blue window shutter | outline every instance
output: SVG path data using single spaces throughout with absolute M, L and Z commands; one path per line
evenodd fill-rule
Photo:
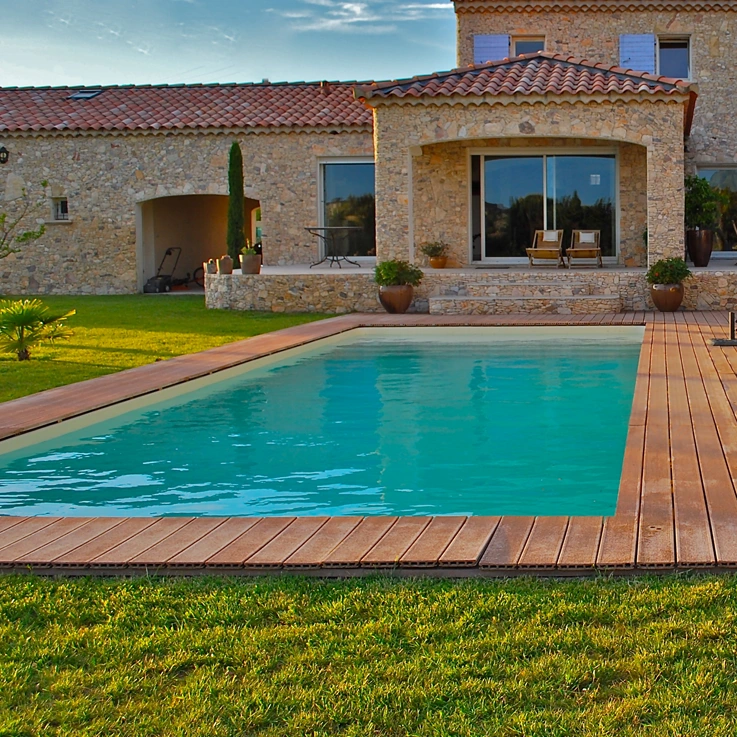
M 655 74 L 656 70 L 656 39 L 654 34 L 622 34 L 620 38 L 620 67 L 637 71 Z
M 510 35 L 474 35 L 474 64 L 480 64 L 492 61 L 497 61 L 508 57 L 510 52 Z

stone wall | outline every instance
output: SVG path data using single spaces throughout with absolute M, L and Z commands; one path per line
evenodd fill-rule
M 621 34 L 637 34 L 652 33 L 657 35 L 690 37 L 693 81 L 697 82 L 699 95 L 693 128 L 688 145 L 688 166 L 691 171 L 697 163 L 729 164 L 737 162 L 737 127 L 733 124 L 737 111 L 737 13 L 724 10 L 675 11 L 633 10 L 630 2 L 626 10 L 616 11 L 609 9 L 599 11 L 588 9 L 579 12 L 531 11 L 520 1 L 520 11 L 496 11 L 491 2 L 485 9 L 482 2 L 471 13 L 459 8 L 457 30 L 457 50 L 459 67 L 473 62 L 473 35 L 478 34 L 508 34 L 512 36 L 544 36 L 547 51 L 575 56 L 596 63 L 619 65 L 619 38 Z
M 36 243 L 23 245 L 22 253 L 0 260 L 0 293 L 127 293 L 137 291 L 151 274 L 143 272 L 143 228 L 137 225 L 137 206 L 146 201 L 181 195 L 227 194 L 228 150 L 236 137 L 243 148 L 246 196 L 261 201 L 264 254 L 266 264 L 306 263 L 318 259 L 317 240 L 304 231 L 304 226 L 318 223 L 318 161 L 332 157 L 373 156 L 372 137 L 370 131 L 316 132 L 306 131 L 240 134 L 191 133 L 62 135 L 50 134 L 4 137 L 4 144 L 11 152 L 9 163 L 2 167 L 0 185 L 3 210 L 13 211 L 22 187 L 36 195 L 41 194 L 40 182 L 48 180 L 48 195 L 68 197 L 70 221 L 47 222 L 47 233 Z M 50 203 L 41 210 L 40 218 L 51 218 Z
M 413 236 L 415 260 L 426 265 L 428 259 L 420 252 L 421 243 L 442 239 L 450 245 L 450 265 L 461 266 L 471 262 L 469 238 L 469 166 L 468 149 L 475 148 L 505 149 L 514 148 L 543 149 L 567 148 L 582 149 L 612 148 L 612 143 L 585 139 L 534 138 L 500 138 L 432 144 L 423 146 L 421 155 L 412 157 L 413 190 Z M 619 262 L 631 267 L 644 266 L 648 260 L 642 235 L 647 225 L 647 161 L 645 147 L 629 144 L 613 144 L 618 151 L 620 190 L 620 243 Z
M 377 252 L 381 259 L 411 257 L 413 245 L 427 239 L 431 229 L 417 222 L 429 218 L 432 227 L 443 233 L 442 218 L 449 216 L 449 234 L 458 250 L 459 220 L 467 216 L 468 194 L 462 195 L 458 186 L 461 165 L 457 160 L 445 162 L 439 143 L 472 145 L 493 139 L 507 139 L 515 146 L 537 145 L 538 139 L 595 139 L 609 145 L 627 144 L 647 149 L 645 162 L 632 148 L 626 148 L 622 163 L 635 181 L 621 179 L 628 193 L 621 204 L 634 214 L 621 231 L 625 240 L 624 259 L 636 261 L 644 228 L 643 208 L 646 204 L 650 264 L 661 258 L 684 254 L 683 208 L 683 179 L 684 173 L 683 128 L 684 100 L 676 96 L 663 99 L 600 100 L 544 99 L 530 103 L 516 98 L 476 100 L 469 104 L 408 103 L 380 100 L 375 101 L 376 196 L 377 208 Z M 641 190 L 644 172 L 648 183 L 646 194 Z M 449 191 L 450 203 L 436 202 Z M 434 166 L 441 167 L 436 178 L 432 171 Z M 431 210 L 440 207 L 438 215 Z
M 253 310 L 272 312 L 321 312 L 329 314 L 351 312 L 384 312 L 377 299 L 377 290 L 371 271 L 335 274 L 271 275 L 208 275 L 206 285 L 207 307 L 218 309 Z M 428 297 L 447 295 L 473 294 L 479 291 L 490 293 L 513 293 L 521 297 L 555 293 L 555 285 L 560 284 L 559 294 L 577 293 L 570 284 L 585 285 L 587 294 L 605 296 L 619 295 L 623 311 L 648 311 L 654 309 L 643 269 L 562 270 L 552 269 L 541 271 L 510 270 L 502 272 L 479 270 L 426 270 L 423 282 L 415 291 L 415 299 L 409 311 L 428 312 Z M 710 270 L 694 270 L 694 275 L 684 283 L 686 293 L 683 308 L 689 310 L 737 310 L 737 271 Z

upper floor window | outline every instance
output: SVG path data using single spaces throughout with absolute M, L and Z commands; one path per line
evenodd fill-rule
M 658 73 L 663 76 L 679 79 L 688 79 L 690 76 L 690 44 L 688 38 L 658 37 Z
M 690 55 L 690 42 L 688 37 L 677 37 L 665 36 L 659 37 L 654 34 L 622 34 L 620 38 L 620 66 L 627 69 L 681 79 L 687 79 L 691 78 Z
M 512 55 L 515 56 L 526 54 L 534 53 L 545 50 L 545 37 L 512 37 Z
M 52 221 L 68 221 L 69 219 L 68 199 L 65 197 L 56 197 L 51 199 L 52 209 Z

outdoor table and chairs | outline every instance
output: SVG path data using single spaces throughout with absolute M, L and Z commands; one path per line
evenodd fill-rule
M 324 257 L 320 260 L 310 265 L 311 268 L 329 260 L 331 268 L 336 262 L 341 269 L 343 261 L 361 268 L 359 263 L 348 258 L 348 242 L 351 231 L 362 231 L 363 228 L 355 226 L 308 226 L 304 229 L 321 240 L 324 250 Z

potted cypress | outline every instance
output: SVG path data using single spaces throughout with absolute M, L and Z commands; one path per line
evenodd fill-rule
M 379 286 L 379 301 L 387 312 L 395 314 L 405 313 L 413 300 L 413 287 L 418 285 L 421 281 L 423 276 L 421 269 L 405 261 L 399 260 L 389 260 L 377 264 L 375 270 L 375 281 Z
M 714 238 L 714 230 L 717 226 L 722 206 L 726 204 L 724 194 L 718 190 L 713 188 L 705 178 L 696 176 L 687 176 L 685 180 L 685 209 L 686 243 L 689 256 L 696 267 L 704 267 L 708 265 L 713 248 Z
M 228 182 L 229 186 L 226 241 L 227 245 L 227 253 L 233 261 L 233 266 L 237 266 L 238 260 L 242 250 L 246 246 L 245 233 L 245 210 L 243 164 L 242 152 L 238 142 L 234 141 L 231 147 L 229 157 Z
M 658 310 L 666 312 L 676 311 L 681 304 L 684 296 L 684 290 L 682 282 L 692 274 L 682 258 L 660 259 L 649 268 L 645 278 L 651 286 L 650 291 L 652 300 Z

